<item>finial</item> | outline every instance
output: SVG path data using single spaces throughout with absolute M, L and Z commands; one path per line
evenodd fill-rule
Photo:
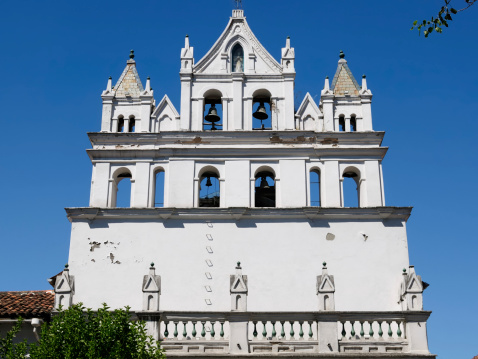
M 237 263 L 237 268 L 241 268 L 241 263 L 239 260 Z
M 329 76 L 326 76 L 326 79 L 329 79 Z
M 242 0 L 233 0 L 235 4 L 236 9 L 242 9 Z
M 130 56 L 129 54 L 130 59 L 134 59 L 135 55 L 134 54 L 134 50 L 130 50 Z
M 154 268 L 154 262 L 151 262 L 151 267 Z
M 340 53 L 339 57 L 342 59 L 346 58 L 345 57 L 345 55 L 343 51 L 341 50 L 340 49 Z
M 150 77 L 148 75 L 147 80 L 150 80 Z
M 403 273 L 406 273 L 406 269 L 404 267 L 403 269 Z
M 362 77 L 364 79 L 367 77 L 365 76 L 367 75 L 363 74 Z
M 290 39 L 290 36 L 287 36 L 287 39 Z
M 326 268 L 326 264 L 327 264 L 325 261 L 322 263 L 324 268 Z
M 66 270 L 68 270 L 69 264 L 65 264 L 65 266 L 64 266 Z
M 112 77 L 110 75 L 108 79 L 111 80 L 112 80 Z

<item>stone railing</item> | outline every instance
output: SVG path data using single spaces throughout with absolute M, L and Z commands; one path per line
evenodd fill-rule
M 146 321 L 150 333 L 156 338 L 162 340 L 162 345 L 168 356 L 215 353 L 220 354 L 283 354 L 297 355 L 301 353 L 402 353 L 414 354 L 414 357 L 435 357 L 429 353 L 427 341 L 426 322 L 431 312 L 424 311 L 382 312 L 338 312 L 333 311 L 315 312 L 164 312 L 136 312 L 139 318 Z

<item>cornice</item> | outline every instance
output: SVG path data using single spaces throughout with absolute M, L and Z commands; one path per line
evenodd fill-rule
M 144 219 L 154 221 L 165 221 L 169 219 L 194 221 L 215 220 L 222 220 L 237 221 L 244 219 L 260 221 L 264 220 L 277 219 L 283 220 L 290 219 L 309 221 L 321 220 L 326 221 L 355 220 L 359 221 L 368 220 L 384 221 L 385 226 L 387 221 L 394 220 L 407 221 L 412 211 L 412 207 L 373 207 L 355 208 L 321 207 L 277 208 L 258 208 L 240 207 L 218 208 L 111 208 L 87 207 L 65 208 L 69 221 L 90 221 L 98 219 L 114 220 L 119 219 Z

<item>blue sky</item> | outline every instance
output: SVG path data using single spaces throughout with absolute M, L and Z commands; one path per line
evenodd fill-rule
M 373 129 L 386 131 L 384 145 L 391 147 L 383 163 L 387 206 L 415 206 L 408 225 L 410 260 L 424 280 L 432 285 L 425 291 L 424 308 L 433 311 L 428 327 L 431 351 L 443 358 L 470 358 L 478 353 L 475 336 L 477 313 L 477 238 L 474 210 L 477 199 L 477 144 L 478 28 L 476 24 L 478 6 L 458 15 L 448 29 L 427 39 L 410 30 L 413 20 L 433 16 L 442 4 L 441 0 L 359 1 L 324 1 L 244 0 L 245 13 L 252 29 L 262 43 L 277 60 L 288 35 L 296 51 L 296 94 L 299 102 L 309 92 L 318 99 L 325 76 L 334 76 L 340 49 L 345 52 L 349 67 L 358 80 L 364 72 L 373 95 Z M 190 1 L 48 1 L 8 1 L 3 3 L 0 15 L 2 82 L 0 97 L 2 139 L 0 143 L 2 156 L 0 235 L 2 258 L 0 262 L 0 290 L 48 289 L 46 279 L 60 271 L 67 261 L 70 229 L 63 207 L 88 206 L 91 165 L 85 151 L 90 145 L 85 132 L 100 130 L 101 94 L 110 75 L 116 81 L 124 68 L 130 49 L 135 49 L 138 71 L 143 81 L 150 75 L 157 101 L 166 93 L 179 109 L 179 54 L 188 33 L 197 61 L 206 53 L 226 26 L 232 7 L 231 0 Z

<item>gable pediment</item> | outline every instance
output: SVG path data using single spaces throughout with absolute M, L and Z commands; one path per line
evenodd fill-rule
M 246 21 L 245 17 L 232 17 L 224 31 L 210 50 L 193 68 L 193 73 L 202 74 L 231 73 L 231 51 L 235 44 L 239 43 L 242 47 L 244 51 L 244 73 L 282 74 L 282 67 L 268 52 L 260 43 L 251 30 Z M 255 63 L 251 67 L 251 61 Z
M 297 111 L 296 115 L 301 119 L 303 119 L 309 116 L 316 120 L 319 118 L 323 117 L 323 115 L 319 108 L 310 94 L 311 93 L 307 93 L 298 110 Z
M 247 276 L 237 275 L 235 276 L 231 276 L 231 287 L 230 289 L 231 293 L 247 293 L 248 290 L 247 285 Z
M 144 276 L 143 283 L 143 292 L 160 292 L 160 276 L 156 275 L 149 274 L 149 275 Z

